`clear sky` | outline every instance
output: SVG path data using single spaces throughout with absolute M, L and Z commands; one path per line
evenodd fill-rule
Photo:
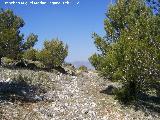
M 93 39 L 91 37 L 92 33 L 95 32 L 101 35 L 105 34 L 104 33 L 104 27 L 103 22 L 105 17 L 105 13 L 108 7 L 112 0 L 68 0 L 70 2 L 67 6 L 67 4 L 52 5 L 51 4 L 43 5 L 33 5 L 29 4 L 27 5 L 23 5 L 13 4 L 15 5 L 4 4 L 4 2 L 8 2 L 13 1 L 13 0 L 0 0 L 0 7 L 4 9 L 8 8 L 13 10 L 15 14 L 23 18 L 25 22 L 25 26 L 22 28 L 21 32 L 25 34 L 25 36 L 27 36 L 31 33 L 35 33 L 39 36 L 38 38 L 39 40 L 36 45 L 35 48 L 41 49 L 43 46 L 43 41 L 46 40 L 50 40 L 53 38 L 57 38 L 57 37 L 65 43 L 67 43 L 69 47 L 69 55 L 66 60 L 71 62 L 76 61 L 87 61 L 88 59 L 92 54 L 96 52 L 96 49 L 93 43 Z M 44 1 L 48 2 L 51 1 L 66 2 L 67 0 L 32 0 L 34 1 Z M 16 2 L 19 1 L 29 1 L 27 2 L 33 1 L 31 0 L 14 0 Z

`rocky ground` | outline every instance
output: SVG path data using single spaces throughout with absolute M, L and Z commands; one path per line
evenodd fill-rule
M 58 73 L 52 72 L 39 71 L 25 70 L 12 70 L 4 68 L 0 68 L 0 83 L 11 83 L 11 81 L 19 78 L 20 80 L 19 74 L 23 79 L 27 79 L 27 83 L 29 80 L 31 85 L 36 85 L 46 90 L 45 92 L 39 92 L 36 96 L 36 92 L 32 97 L 36 98 L 36 102 L 31 101 L 27 102 L 16 100 L 12 101 L 7 99 L 0 99 L 0 119 L 3 120 L 160 120 L 160 115 L 157 113 L 143 112 L 141 109 L 135 110 L 134 107 L 125 107 L 120 104 L 112 95 L 108 95 L 100 92 L 100 91 L 104 90 L 107 86 L 112 84 L 117 85 L 114 83 L 112 83 L 101 78 L 95 73 L 91 71 L 82 73 L 76 76 L 66 75 Z M 1 92 L 0 96 L 2 96 Z

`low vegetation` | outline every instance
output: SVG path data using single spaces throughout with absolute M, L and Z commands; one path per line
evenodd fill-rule
M 89 69 L 85 66 L 83 65 L 78 68 L 78 69 L 83 72 L 84 71 L 85 72 Z
M 67 45 L 63 45 L 65 44 L 61 41 L 57 39 L 54 39 L 50 41 L 45 41 L 44 44 L 44 49 L 42 49 L 42 50 L 38 52 L 36 56 L 38 60 L 42 62 L 47 68 L 52 68 L 60 66 L 62 66 L 62 63 L 64 63 L 64 61 L 68 54 L 68 47 Z
M 31 48 L 27 50 L 23 53 L 23 58 L 29 60 L 36 61 L 37 60 L 36 55 L 38 51 L 36 49 L 32 48 Z

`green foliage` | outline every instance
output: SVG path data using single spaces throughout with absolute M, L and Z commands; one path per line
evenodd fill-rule
M 37 50 L 36 50 L 32 48 L 31 48 L 27 50 L 26 50 L 23 55 L 23 58 L 29 60 L 36 61 L 36 58 Z
M 115 91 L 116 99 L 121 100 L 119 101 L 125 104 L 129 104 L 133 101 L 137 99 L 136 93 L 137 94 L 134 89 L 136 89 L 136 85 L 135 87 L 136 84 L 132 82 L 128 82 L 128 84 L 123 86 L 123 87 Z
M 3 65 L 7 66 L 13 63 L 14 61 L 15 60 L 5 57 L 3 57 L 2 60 Z
M 37 59 L 43 63 L 47 68 L 51 68 L 61 66 L 68 54 L 68 47 L 66 44 L 65 46 L 63 42 L 58 40 L 59 39 L 54 39 L 50 41 L 45 41 L 44 44 L 44 49 L 43 49 L 38 53 L 37 54 Z
M 16 56 L 20 49 L 19 50 L 19 45 L 21 44 L 23 37 L 23 36 L 24 35 L 20 34 L 20 30 L 19 29 L 24 26 L 24 21 L 19 17 L 15 15 L 14 14 L 11 10 L 5 10 L 7 11 L 1 10 L 0 13 L 0 56 L 6 56 L 15 58 L 14 57 Z
M 87 71 L 87 67 L 83 65 L 79 67 L 78 70 L 86 72 Z
M 9 10 L 5 10 L 1 9 L 0 12 L 0 60 L 3 57 L 7 57 L 11 58 L 16 59 L 20 57 L 21 57 L 22 50 L 23 51 L 29 49 L 29 48 L 34 46 L 35 42 L 37 42 L 37 36 L 33 34 L 31 34 L 27 39 L 25 43 L 24 38 L 23 40 L 24 35 L 20 33 L 20 29 L 24 26 L 24 22 L 23 19 L 14 14 L 13 11 Z M 1 60 L 0 63 L 1 65 Z
M 152 10 L 147 6 L 144 0 L 133 0 L 129 1 L 125 0 L 119 0 L 115 5 L 111 6 L 106 15 L 107 17 L 104 22 L 105 24 L 106 37 L 102 38 L 95 34 L 93 35 L 95 40 L 95 44 L 98 49 L 101 53 L 92 55 L 89 60 L 94 67 L 98 70 L 101 75 L 110 79 L 111 80 L 116 80 L 122 82 L 123 86 L 117 95 L 117 99 L 118 98 L 129 101 L 135 99 L 140 91 L 144 92 L 151 88 L 150 86 L 157 83 L 160 79 L 160 38 L 160 16 L 154 14 Z
M 32 48 L 38 40 L 38 36 L 32 33 L 27 37 L 27 38 L 26 42 L 22 45 L 23 50 L 26 50 Z

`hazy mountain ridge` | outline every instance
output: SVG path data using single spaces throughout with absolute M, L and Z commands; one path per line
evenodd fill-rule
M 87 67 L 89 69 L 94 69 L 94 68 L 89 61 L 73 61 L 75 62 L 70 62 L 77 68 L 83 65 Z

